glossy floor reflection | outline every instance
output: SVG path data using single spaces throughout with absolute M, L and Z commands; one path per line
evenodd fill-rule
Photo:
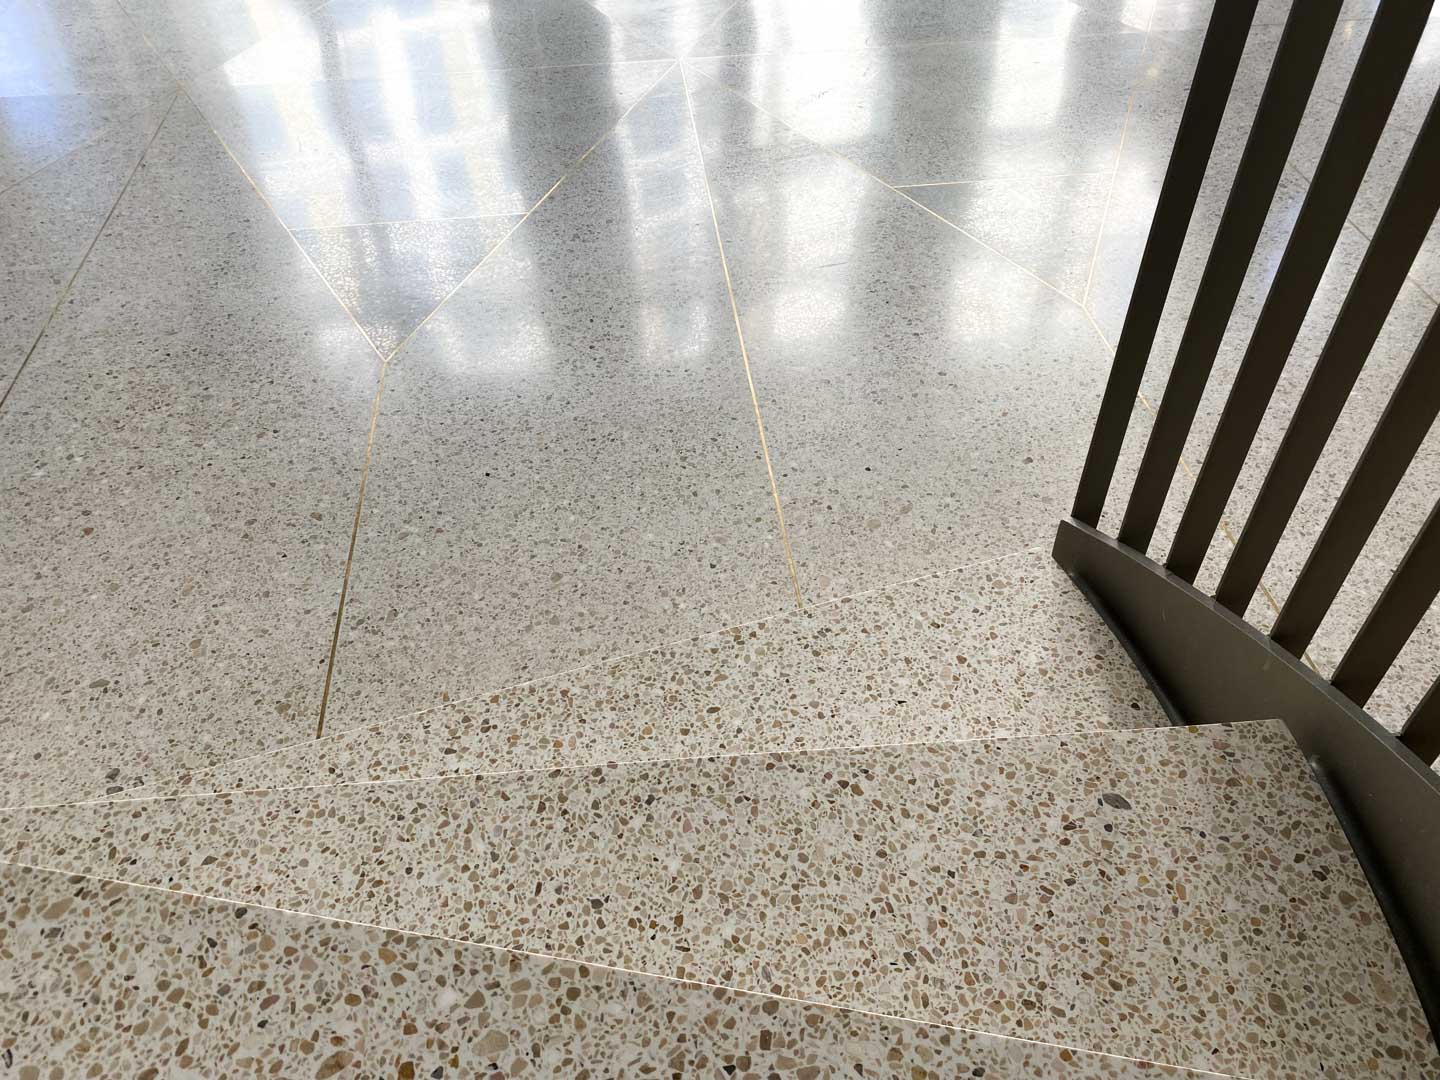
M 1199 0 L 0 0 L 0 864 L 0 1057 L 24 1077 L 134 1067 L 205 1076 L 253 1066 L 274 1075 L 868 1075 L 1028 1077 L 1415 1075 L 1435 1073 L 1434 1047 L 1339 828 L 1279 723 L 1173 730 L 1127 654 L 1047 552 L 1070 501 L 1212 4 Z M 1250 617 L 1267 626 L 1440 295 L 1440 230 L 1423 250 Z M 1262 0 L 1106 511 L 1129 489 L 1290 2 Z M 1259 440 L 1277 441 L 1440 79 L 1440 19 L 1426 36 Z M 1229 375 L 1265 295 L 1376 6 L 1348 0 L 1216 368 Z M 1425 447 L 1311 652 L 1317 667 L 1333 665 L 1433 497 L 1440 433 Z M 1414 702 L 1440 651 L 1437 609 L 1374 700 L 1387 723 Z M 1160 555 L 1224 402 L 1208 396 L 1155 538 Z M 1213 584 L 1261 479 L 1246 472 L 1201 578 Z
M 1210 7 L 1201 0 L 865 0 L 836 4 L 645 0 L 12 0 L 0 8 L 0 500 L 12 513 L 3 537 L 4 763 L 16 802 L 95 794 L 364 725 L 764 617 L 1044 545 L 1068 503 Z M 1381 348 L 1266 584 L 1279 601 L 1435 300 L 1439 242 L 1418 260 Z M 1217 218 L 1288 4 L 1262 2 L 1125 460 L 1133 466 Z M 1219 366 L 1228 371 L 1284 243 L 1375 4 L 1348 0 Z M 1440 28 L 1430 31 L 1347 228 L 1311 322 L 1335 310 L 1440 75 Z M 1425 507 L 1429 446 L 1313 650 L 1317 665 L 1333 664 Z M 1440 631 L 1428 621 L 1376 705 L 1389 720 L 1414 699 Z M 1298 395 L 1319 339 L 1307 330 L 1281 402 Z M 1222 398 L 1208 399 L 1186 466 L 1197 468 Z M 1226 525 L 1241 528 L 1257 479 L 1246 476 Z

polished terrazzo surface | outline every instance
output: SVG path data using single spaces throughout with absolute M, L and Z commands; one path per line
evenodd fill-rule
M 0 702 L 11 723 L 2 757 L 14 801 L 54 801 L 207 767 L 651 648 L 1043 545 L 1067 506 L 1209 9 L 1177 0 L 987 0 L 955 5 L 872 0 L 819 15 L 807 4 L 404 0 L 258 0 L 239 9 L 215 0 L 13 0 L 0 13 L 1 310 L 0 499 L 18 511 L 4 537 L 1 617 L 10 652 Z M 1282 600 L 1436 296 L 1429 243 L 1266 583 Z M 1273 445 L 1439 77 L 1440 38 L 1428 32 L 1260 444 Z M 1260 10 L 1125 460 L 1135 461 L 1165 370 L 1288 5 L 1267 0 Z M 1375 5 L 1354 1 L 1343 15 L 1218 370 L 1228 372 L 1284 240 Z M 1311 651 L 1322 670 L 1335 661 L 1424 512 L 1428 445 Z M 1428 620 L 1381 691 L 1375 711 L 1391 723 L 1419 696 L 1437 640 Z M 1195 470 L 1222 400 L 1211 395 L 1186 458 Z M 1259 476 L 1246 475 L 1226 517 L 1231 535 L 1241 528 Z M 1227 547 L 1218 540 L 1204 580 L 1213 580 Z
M 177 794 L 490 772 L 612 761 L 638 761 L 732 753 L 1164 726 L 1166 718 L 1125 652 L 1046 553 L 1032 552 L 822 605 L 493 693 L 175 777 L 155 778 L 129 794 Z
M 14 724 L 3 755 L 14 801 L 62 799 L 185 772 L 379 721 L 782 612 L 1043 545 L 1066 507 L 1209 9 L 1175 0 L 991 0 L 961 4 L 868 2 L 818 15 L 804 4 L 401 0 L 258 0 L 241 10 L 217 1 L 12 0 L 0 13 L 6 48 L 0 55 L 0 381 L 0 499 L 19 510 L 4 538 L 1 616 L 11 652 L 0 700 Z M 1428 243 L 1266 582 L 1280 603 L 1436 299 L 1435 243 Z M 1427 34 L 1259 444 L 1274 445 L 1440 74 L 1440 30 Z M 1288 5 L 1267 0 L 1260 9 L 1125 460 L 1134 462 L 1193 288 Z M 1217 371 L 1233 371 L 1375 5 L 1347 3 Z M 1427 508 L 1427 444 L 1311 652 L 1329 670 Z M 1420 695 L 1439 639 L 1429 619 L 1379 693 L 1374 709 L 1393 724 Z M 1197 470 L 1223 398 L 1209 395 L 1185 462 Z M 1236 534 L 1260 479 L 1256 464 L 1226 514 Z M 1214 581 L 1227 547 L 1218 542 L 1201 581 Z M 1262 595 L 1250 617 L 1274 617 Z
M 1179 0 L 0 0 L 0 804 L 8 858 L 92 877 L 5 867 L 0 947 L 0 1062 L 18 1075 L 446 1075 L 1153 1076 L 1187 1066 L 1246 1076 L 1423 1075 L 1440 1071 L 1375 905 L 1293 746 L 1275 725 L 1174 732 L 1117 643 L 1044 552 L 1071 496 L 1211 4 Z M 1428 238 L 1249 615 L 1269 626 L 1440 294 L 1440 225 Z M 1289 3 L 1262 0 L 1104 519 L 1117 523 Z M 1440 79 L 1440 19 L 1428 31 L 1256 445 L 1275 446 Z M 1377 2 L 1348 0 L 1215 370 L 1234 373 Z M 1334 665 L 1433 500 L 1433 432 L 1309 652 L 1322 672 Z M 1433 678 L 1440 610 L 1424 622 L 1371 705 L 1395 725 Z M 1162 555 L 1224 399 L 1207 394 L 1151 552 Z M 1200 579 L 1213 585 L 1263 476 L 1251 463 Z
M 431 780 L 96 803 L 7 813 L 0 821 L 0 854 L 8 861 L 605 965 L 1197 1068 L 1251 1076 L 1424 1072 L 1440 1064 L 1386 925 L 1345 838 L 1282 723 L 1278 722 L 700 759 Z
M 769 1077 L 905 1076 L 909 1080 L 946 1080 L 959 1075 L 1004 1080 L 1151 1080 L 1211 1076 L 1176 1068 L 709 986 L 638 976 L 602 967 L 28 869 L 2 868 L 0 883 L 0 1011 L 20 1025 L 0 1035 L 0 1052 L 15 1075 L 68 1078 L 102 1075 L 156 1075 L 416 1078 L 453 1075 L 590 1077 L 687 1076 L 764 1080 Z

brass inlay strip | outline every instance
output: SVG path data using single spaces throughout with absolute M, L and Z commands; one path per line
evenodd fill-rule
M 4 408 L 10 394 L 36 352 L 94 249 L 100 237 L 105 231 L 164 125 L 179 96 L 178 92 L 171 100 L 150 136 L 110 208 L 61 291 L 30 347 L 0 397 L 0 411 Z
M 690 96 L 684 64 L 681 69 L 683 87 L 701 168 L 701 174 L 710 211 L 721 265 L 758 432 L 761 449 L 770 485 L 783 548 L 793 586 L 797 607 L 804 608 L 804 602 L 785 521 L 782 500 L 779 492 L 765 431 L 761 408 L 756 391 L 739 311 L 704 157 L 703 148 Z

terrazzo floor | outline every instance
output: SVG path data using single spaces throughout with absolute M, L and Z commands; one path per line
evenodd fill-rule
M 1440 1063 L 1368 889 L 1284 729 L 1264 722 L 1205 732 L 1173 730 L 1121 647 L 1045 552 L 1072 493 L 1211 5 L 1197 0 L 0 0 L 0 1039 L 0 1076 L 1186 1076 L 1440 1075 Z M 1151 551 L 1162 555 L 1309 181 L 1377 1 L 1347 0 Z M 1440 225 L 1428 237 L 1248 617 L 1268 627 L 1440 296 Z M 1258 440 L 1276 444 L 1440 80 L 1440 17 L 1432 21 Z M 1155 349 L 1173 355 L 1289 3 L 1262 0 Z M 1440 433 L 1432 432 L 1308 654 L 1331 671 L 1433 501 Z M 1434 676 L 1440 632 L 1437 606 L 1370 703 L 1381 722 L 1399 724 Z M 1168 375 L 1158 359 L 1147 372 L 1103 525 L 1114 527 Z M 1251 461 L 1199 580 L 1213 586 L 1264 475 Z

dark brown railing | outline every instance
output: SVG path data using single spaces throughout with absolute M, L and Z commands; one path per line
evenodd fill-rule
M 1440 782 L 1429 766 L 1440 754 L 1440 679 L 1436 680 L 1396 737 L 1373 720 L 1363 708 L 1440 592 L 1440 503 L 1428 516 L 1328 683 L 1300 661 L 1440 411 L 1440 315 L 1431 320 L 1268 636 L 1243 619 L 1440 206 L 1440 98 L 1433 102 L 1269 468 L 1212 598 L 1195 589 L 1195 582 L 1405 78 L 1431 11 L 1431 0 L 1382 0 L 1249 340 L 1163 566 L 1147 557 L 1158 522 L 1339 14 L 1341 0 L 1296 0 L 1278 45 L 1115 538 L 1097 531 L 1132 412 L 1257 6 L 1257 0 L 1217 0 L 1168 166 L 1070 518 L 1061 523 L 1054 553 L 1121 636 L 1176 722 L 1206 723 L 1277 717 L 1287 722 L 1335 805 L 1405 954 L 1432 1025 L 1440 1032 Z

